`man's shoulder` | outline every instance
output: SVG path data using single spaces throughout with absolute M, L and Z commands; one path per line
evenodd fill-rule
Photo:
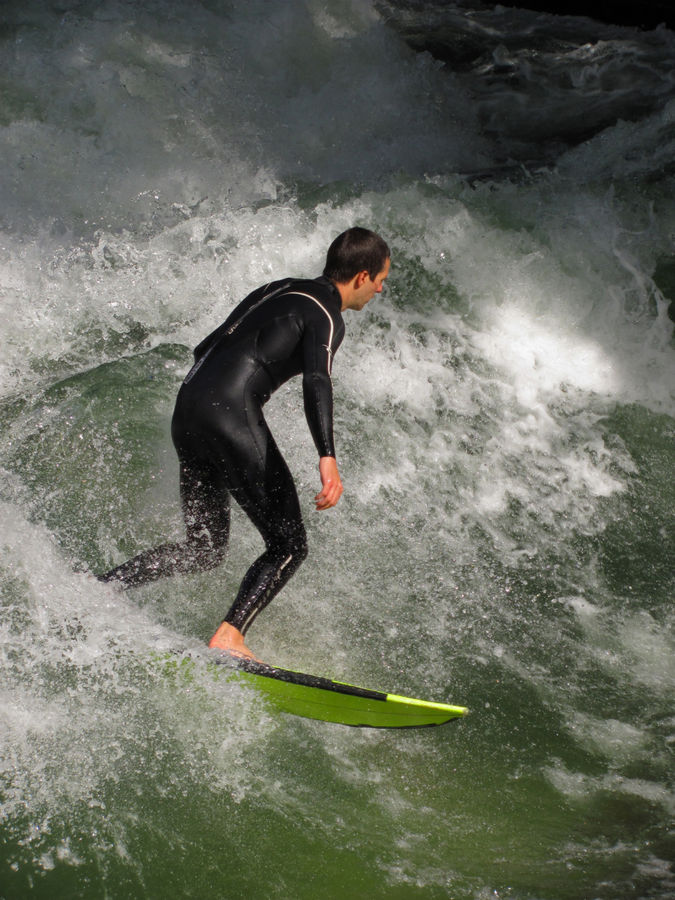
M 341 301 L 340 296 L 334 284 L 328 279 L 323 276 L 314 279 L 294 278 L 288 280 L 289 285 L 286 290 L 290 294 L 295 294 L 309 298 L 318 302 L 322 305 L 332 314 L 340 313 Z

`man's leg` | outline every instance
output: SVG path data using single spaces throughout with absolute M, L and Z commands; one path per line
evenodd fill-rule
M 307 556 L 307 541 L 295 485 L 291 474 L 266 425 L 261 422 L 264 434 L 257 437 L 263 440 L 264 453 L 250 453 L 247 459 L 247 469 L 235 468 L 227 471 L 231 493 L 250 518 L 265 540 L 266 550 L 253 564 L 244 577 L 236 599 L 209 645 L 252 656 L 243 643 L 243 636 L 257 616 L 286 584 Z
M 104 582 L 119 582 L 126 587 L 140 586 L 173 574 L 190 574 L 209 570 L 218 565 L 225 555 L 229 533 L 230 511 L 229 492 L 222 481 L 222 474 L 213 467 L 202 464 L 181 462 L 180 475 L 181 502 L 186 531 L 186 541 L 164 544 L 144 552 L 97 578 Z

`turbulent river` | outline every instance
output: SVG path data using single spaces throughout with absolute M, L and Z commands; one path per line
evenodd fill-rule
M 269 900 L 614 900 L 673 897 L 674 569 L 675 34 L 663 28 L 645 31 L 474 3 L 264 0 L 6 0 L 0 10 L 0 387 L 0 896 L 3 900 L 179 897 Z M 253 651 L 268 661 L 373 687 L 469 706 L 471 716 L 442 728 L 392 732 L 352 729 L 275 714 L 253 692 L 214 676 L 205 646 L 262 543 L 243 513 L 235 509 L 229 556 L 219 570 L 122 593 L 92 576 L 151 544 L 183 534 L 169 416 L 193 348 L 252 288 L 275 277 L 318 275 L 331 238 L 354 223 L 380 231 L 393 250 L 386 290 L 361 313 L 345 313 L 347 335 L 334 364 L 336 440 L 346 494 L 329 514 L 313 511 L 319 471 L 295 379 L 265 409 L 298 484 L 310 541 L 309 560 L 248 634 Z M 191 677 L 171 677 L 161 659 L 194 659 Z

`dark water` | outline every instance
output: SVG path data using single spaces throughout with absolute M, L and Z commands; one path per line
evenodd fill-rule
M 441 4 L 76 2 L 3 4 L 0 55 L 0 262 L 3 320 L 0 473 L 0 835 L 0 898 L 136 897 L 613 900 L 675 897 L 673 758 L 674 367 L 671 316 L 675 279 L 673 36 L 518 11 Z M 318 273 L 331 237 L 354 222 L 380 230 L 393 249 L 388 289 L 361 315 L 347 316 L 347 338 L 335 362 L 336 432 L 346 495 L 329 515 L 312 512 L 318 475 L 296 384 L 269 403 L 269 418 L 296 475 L 310 538 L 310 559 L 249 635 L 254 651 L 273 662 L 376 687 L 470 706 L 471 717 L 440 729 L 388 733 L 347 729 L 273 714 L 251 693 L 212 674 L 204 646 L 261 542 L 238 511 L 228 561 L 216 573 L 166 582 L 123 596 L 90 575 L 181 529 L 168 417 L 193 347 L 249 289 L 275 275 Z M 192 678 L 172 677 L 157 657 L 172 651 L 197 658 Z M 435 42 L 445 60 L 412 49 L 402 38 Z

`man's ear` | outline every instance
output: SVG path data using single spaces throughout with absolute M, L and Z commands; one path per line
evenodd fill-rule
M 369 278 L 369 274 L 367 270 L 364 270 L 356 274 L 355 287 L 360 288 Z

